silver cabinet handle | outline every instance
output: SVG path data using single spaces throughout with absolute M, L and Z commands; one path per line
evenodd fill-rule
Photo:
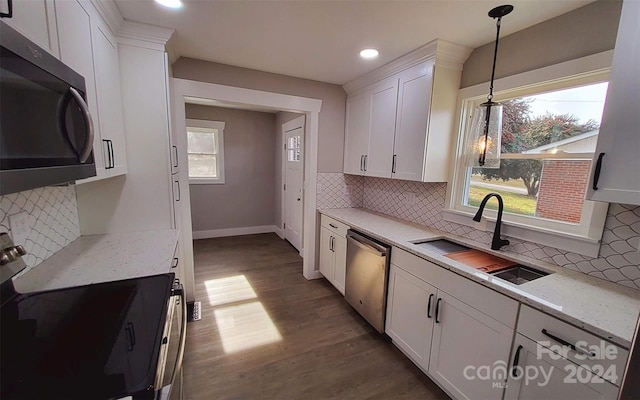
M 88 159 L 93 149 L 94 133 L 94 126 L 92 117 L 87 104 L 78 91 L 75 88 L 71 87 L 69 89 L 72 95 L 78 103 L 83 113 L 85 121 L 85 125 L 88 133 L 87 139 L 84 147 L 82 151 L 79 156 L 79 160 L 82 164 Z
M 364 170 L 366 173 L 367 169 L 367 163 L 368 155 L 364 155 Z
M 334 236 L 330 236 L 329 247 L 330 251 L 334 252 L 334 238 L 335 240 Z
M 181 198 L 180 183 L 177 179 L 176 181 L 174 181 L 177 185 L 177 197 L 176 202 L 179 202 Z
M 395 173 L 396 171 L 396 163 L 397 155 L 394 154 L 393 156 L 392 165 L 392 173 Z
M 364 166 L 363 168 L 364 162 L 363 163 L 364 158 L 364 155 L 361 155 L 360 164 L 360 170 L 363 171 L 364 171 Z

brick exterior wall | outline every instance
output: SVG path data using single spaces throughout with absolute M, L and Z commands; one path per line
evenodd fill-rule
M 591 160 L 544 160 L 536 209 L 536 216 L 561 221 L 580 223 L 581 212 L 590 171 Z

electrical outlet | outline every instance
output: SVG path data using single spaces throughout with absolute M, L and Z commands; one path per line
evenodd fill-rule
M 483 217 L 480 218 L 482 219 L 478 222 L 475 222 L 474 227 L 475 229 L 483 231 L 487 231 L 487 219 Z
M 31 227 L 29 223 L 29 216 L 27 212 L 22 212 L 9 216 L 9 220 L 12 238 L 15 244 L 23 245 L 28 237 L 31 231 Z
M 411 206 L 415 205 L 416 201 L 416 196 L 414 192 L 405 192 L 404 195 L 405 204 L 409 206 Z

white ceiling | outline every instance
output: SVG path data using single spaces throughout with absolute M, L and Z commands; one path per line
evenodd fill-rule
M 491 8 L 505 3 L 514 5 L 514 11 L 503 19 L 501 37 L 582 6 L 594 0 L 490 0 L 402 1 L 398 0 L 380 1 L 355 0 L 343 1 L 300 0 L 278 1 L 253 1 L 183 0 L 184 7 L 175 11 L 156 4 L 153 0 L 115 0 L 124 19 L 175 29 L 174 46 L 178 55 L 281 74 L 339 84 L 343 84 L 409 52 L 434 39 L 438 38 L 474 48 L 494 40 L 496 22 L 486 15 Z M 374 47 L 380 51 L 380 57 L 372 62 L 359 59 L 358 52 L 365 47 Z

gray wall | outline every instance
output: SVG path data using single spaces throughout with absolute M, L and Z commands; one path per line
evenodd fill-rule
M 615 45 L 622 0 L 600 0 L 593 3 L 517 32 L 500 39 L 496 75 L 499 78 L 551 65 L 613 49 Z M 462 88 L 490 81 L 494 42 L 475 48 L 464 64 L 461 83 Z M 508 16 L 503 19 L 503 27 L 509 23 Z
M 222 64 L 187 58 L 179 58 L 173 65 L 173 77 L 178 78 L 278 93 L 318 99 L 322 100 L 322 106 L 319 117 L 318 172 L 342 172 L 346 94 L 341 86 L 337 85 L 243 68 Z
M 224 141 L 225 183 L 212 185 L 190 185 L 192 225 L 194 231 L 202 231 L 268 225 L 275 225 L 275 169 L 276 161 L 274 149 L 277 135 L 275 128 L 275 114 L 243 110 L 188 104 L 186 108 L 186 118 L 199 119 L 225 122 Z

